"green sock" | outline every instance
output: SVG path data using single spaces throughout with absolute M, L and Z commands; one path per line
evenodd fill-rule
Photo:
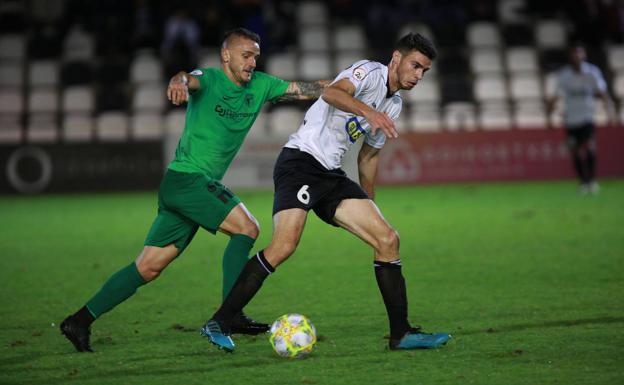
M 87 302 L 86 306 L 93 316 L 96 318 L 107 312 L 131 296 L 136 292 L 137 288 L 147 283 L 140 274 L 134 261 L 131 264 L 118 271 L 109 278 L 98 292 Z
M 233 234 L 225 250 L 223 258 L 223 298 L 224 300 L 234 285 L 237 279 L 247 262 L 249 253 L 255 243 L 255 239 L 243 234 Z

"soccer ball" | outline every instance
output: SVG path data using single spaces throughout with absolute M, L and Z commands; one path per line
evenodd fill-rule
M 299 314 L 287 314 L 278 318 L 272 325 L 270 331 L 271 334 L 269 339 L 271 344 L 279 356 L 290 358 L 302 358 L 308 355 L 316 342 L 316 330 L 314 326 L 307 317 Z

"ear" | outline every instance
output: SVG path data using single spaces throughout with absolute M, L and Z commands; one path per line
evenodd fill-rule
M 394 50 L 392 56 L 392 61 L 397 65 L 399 64 L 402 57 L 402 55 L 399 50 Z
M 230 60 L 230 53 L 228 49 L 226 48 L 222 48 L 221 51 L 221 57 L 224 63 L 228 63 Z

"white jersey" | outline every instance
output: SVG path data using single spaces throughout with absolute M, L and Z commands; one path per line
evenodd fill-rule
M 593 117 L 595 106 L 595 97 L 596 93 L 606 91 L 607 87 L 601 71 L 595 66 L 586 62 L 582 62 L 580 72 L 575 71 L 570 65 L 566 66 L 557 72 L 557 91 L 560 97 L 564 98 L 565 104 L 564 121 L 566 125 L 571 127 L 583 125 L 583 124 L 593 122 Z
M 362 136 L 365 143 L 375 148 L 381 148 L 385 144 L 386 136 L 380 128 L 374 136 L 369 125 L 363 117 L 342 111 L 327 103 L 320 97 L 307 111 L 302 124 L 296 133 L 291 135 L 285 147 L 296 149 L 309 153 L 325 167 L 330 170 L 340 168 L 343 156 Z M 356 86 L 354 97 L 378 111 L 387 113 L 390 118 L 396 121 L 401 111 L 402 105 L 402 100 L 398 92 L 388 97 L 388 67 L 378 62 L 363 60 L 355 63 L 337 76 L 334 82 L 343 79 L 348 79 Z

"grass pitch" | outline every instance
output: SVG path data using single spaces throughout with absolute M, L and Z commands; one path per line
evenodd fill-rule
M 296 312 L 310 316 L 321 338 L 310 358 L 301 361 L 281 359 L 273 352 L 266 336 L 234 338 L 239 347 L 234 354 L 223 354 L 198 335 L 198 330 L 221 300 L 221 257 L 227 238 L 200 231 L 187 251 L 156 281 L 140 289 L 135 296 L 94 323 L 92 339 L 96 354 L 78 354 L 60 334 L 57 326 L 64 316 L 82 306 L 111 274 L 135 258 L 156 212 L 155 193 L 60 195 L 32 197 L 0 197 L 0 299 L 0 384 L 465 384 L 624 384 L 624 181 L 603 182 L 603 191 L 597 196 L 579 197 L 572 182 L 435 186 L 378 189 L 378 203 L 388 220 L 401 232 L 403 269 L 407 280 L 411 321 L 431 331 L 449 331 L 455 338 L 444 348 L 428 351 L 386 352 L 387 317 L 374 278 L 371 249 L 350 234 L 326 225 L 311 214 L 299 250 L 267 282 L 246 311 L 259 320 L 272 321 L 283 313 Z M 270 217 L 272 198 L 271 192 L 244 192 L 239 194 L 261 223 L 262 233 L 256 248 L 266 245 L 271 235 Z

